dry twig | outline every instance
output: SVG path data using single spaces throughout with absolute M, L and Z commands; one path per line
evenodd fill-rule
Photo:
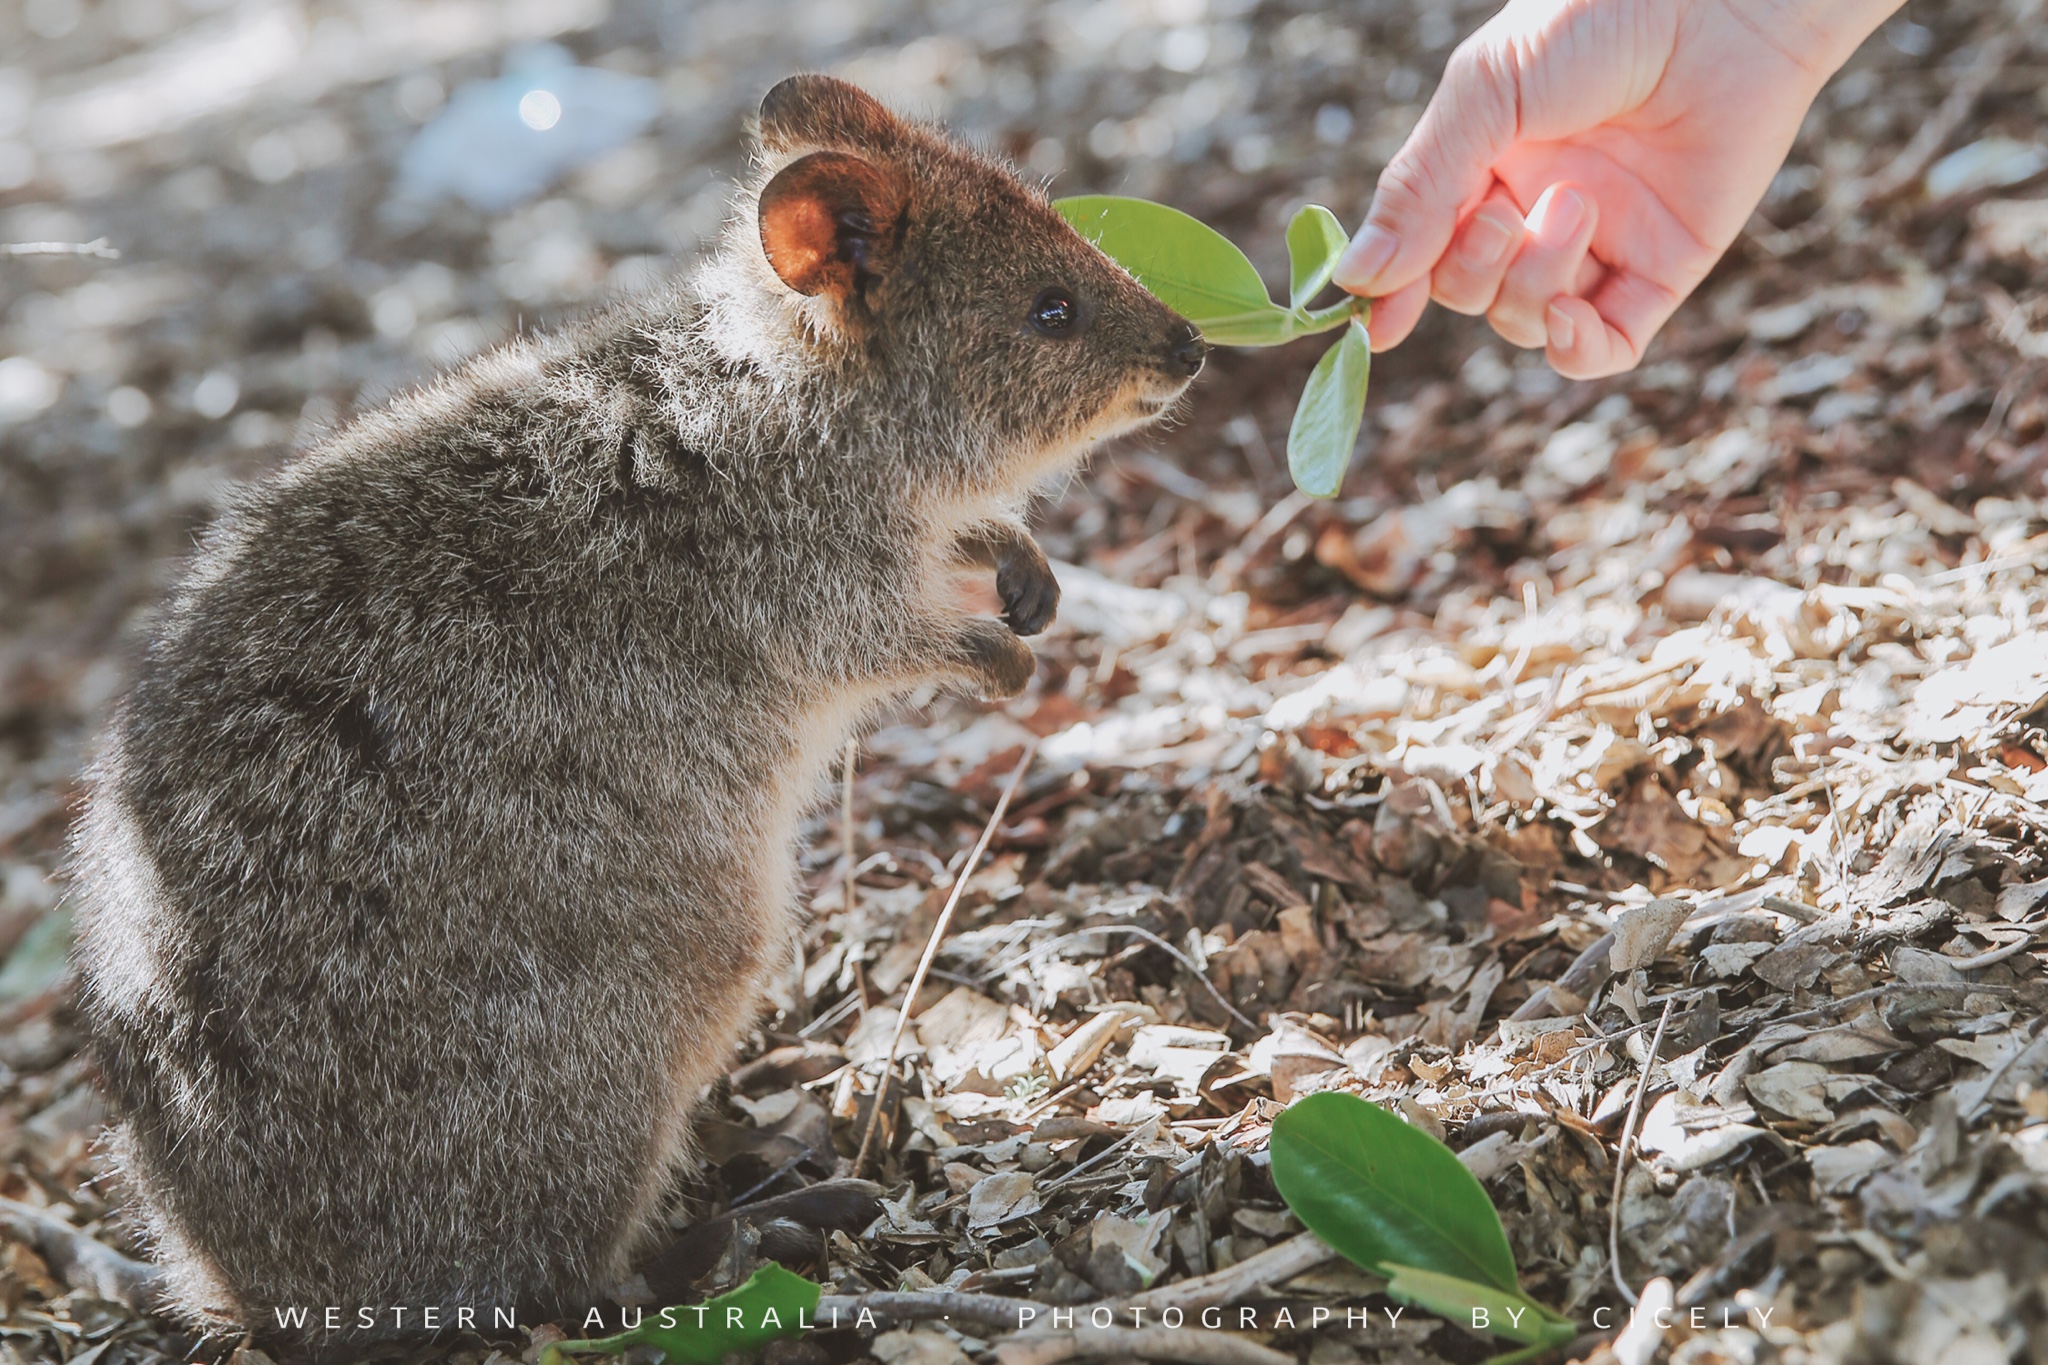
M 1185 1310 L 1227 1304 L 1303 1273 L 1335 1257 L 1337 1253 L 1314 1232 L 1303 1232 L 1220 1271 L 1154 1289 L 1127 1299 L 1121 1307 L 1158 1311 L 1172 1306 Z
M 1072 1359 L 1120 1357 L 1188 1362 L 1192 1365 L 1294 1365 L 1295 1356 L 1229 1333 L 1166 1327 L 1093 1327 L 1042 1333 L 1025 1333 L 997 1344 L 994 1351 L 1000 1365 L 1054 1365 Z
M 992 981 L 1007 971 L 1066 944 L 1094 934 L 1124 934 L 1140 938 L 1159 948 L 1177 961 L 1217 1002 L 1234 1019 L 1254 1036 L 1260 1032 L 1260 1026 L 1237 1009 L 1209 980 L 1190 957 L 1160 936 L 1139 926 L 1125 925 L 1097 925 L 1070 932 L 1038 945 L 982 975 L 981 982 Z
M 2042 926 L 2018 926 L 2024 930 L 2017 939 L 1968 958 L 1955 960 L 1954 967 L 1960 972 L 1969 972 L 1983 969 L 2014 957 L 2033 946 L 2041 931 Z
M 1020 1326 L 1020 1309 L 1037 1309 L 1033 1301 L 948 1290 L 930 1290 L 911 1292 L 875 1292 L 862 1295 L 828 1295 L 821 1298 L 811 1318 L 821 1328 L 856 1326 L 863 1313 L 890 1322 L 931 1321 L 961 1321 L 987 1328 L 1015 1330 Z
M 1614 1283 L 1631 1305 L 1639 1303 L 1639 1296 L 1629 1285 L 1622 1273 L 1619 1242 L 1620 1216 L 1624 1181 L 1644 1098 L 1661 1052 L 1661 1047 L 1676 998 L 1667 998 L 1639 1078 L 1618 1144 L 1610 1209 L 1609 1230 L 1610 1267 Z
M 151 1311 L 164 1289 L 158 1267 L 126 1256 L 44 1210 L 10 1199 L 0 1199 L 0 1230 L 41 1252 L 67 1283 L 140 1312 Z
M 905 991 L 904 999 L 885 1059 L 882 1082 L 873 1105 L 853 1167 L 856 1176 L 864 1169 L 880 1118 L 882 1104 L 910 1014 L 958 904 L 1036 752 L 1036 741 L 1028 744 L 1002 792 L 979 839 L 962 866 Z

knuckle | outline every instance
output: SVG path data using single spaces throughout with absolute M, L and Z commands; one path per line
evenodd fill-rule
M 1515 126 L 1521 68 L 1514 45 L 1492 31 L 1492 25 L 1486 25 L 1459 44 L 1448 58 L 1440 88 L 1456 114 L 1458 127 L 1495 129 L 1504 123 L 1509 130 Z
M 1469 98 L 1474 87 L 1490 79 L 1498 64 L 1493 55 L 1494 42 L 1482 27 L 1456 45 L 1446 62 L 1440 88 L 1451 98 Z
M 1384 168 L 1377 182 L 1370 216 L 1373 221 L 1398 220 L 1420 211 L 1430 202 L 1436 176 L 1425 158 L 1405 151 Z

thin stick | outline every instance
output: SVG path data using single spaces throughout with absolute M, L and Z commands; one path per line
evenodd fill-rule
M 1954 982 L 1889 983 L 1834 1000 L 1823 1006 L 1787 1016 L 1762 1018 L 1737 1027 L 1717 1041 L 1724 1043 L 1765 1026 L 1810 1022 L 1829 1018 L 1853 1006 L 1898 995 L 1920 993 L 2015 994 L 2019 988 L 2000 984 L 1958 981 Z M 1568 1052 L 1557 1061 L 1522 1075 L 1519 1079 L 1541 1078 L 1557 1073 L 1585 1054 L 1637 1035 L 1649 1028 L 1649 1024 L 1637 1024 L 1610 1034 L 1598 1036 Z M 1481 1096 L 1494 1092 L 1478 1091 Z M 1958 964 L 1967 967 L 1968 959 Z
M 1068 1183 L 1090 1168 L 1097 1165 L 1131 1144 L 1137 1137 L 1139 1129 L 1134 1129 L 1093 1157 L 1075 1166 L 1064 1175 L 1038 1186 L 1040 1193 L 1047 1193 Z
M 1158 935 L 1136 926 L 1098 925 L 1067 933 L 1037 945 L 1014 958 L 983 974 L 978 980 L 986 983 L 1043 953 L 1093 934 L 1126 934 L 1144 939 L 1168 954 L 1184 967 L 1194 979 L 1206 989 L 1222 1008 L 1254 1035 L 1259 1034 L 1260 1026 L 1235 1008 L 1198 968 L 1191 958 Z
M 893 1322 L 958 1319 L 968 1324 L 1014 1331 L 1042 1310 L 1035 1301 L 959 1291 L 936 1290 L 915 1292 L 881 1291 L 858 1295 L 825 1295 L 811 1315 L 820 1330 L 854 1327 L 863 1312 Z
M 1615 1176 L 1610 1206 L 1609 1246 L 1612 1277 L 1618 1289 L 1631 1305 L 1639 1303 L 1639 1297 L 1624 1278 L 1620 1261 L 1619 1228 L 1624 1179 L 1643 1100 L 1659 1056 L 1672 1010 L 1677 1002 L 1675 996 L 1667 999 L 1661 1015 L 1627 1115 L 1617 1151 Z
M 2017 988 L 1996 983 L 1957 982 L 1889 983 L 1834 1000 L 1826 1005 L 1805 1011 L 1775 1018 L 1761 1018 L 1736 1030 L 1739 1033 L 1765 1026 L 1808 1022 L 1823 1019 L 1839 1013 L 1845 1008 L 1873 1000 L 1902 994 L 1952 992 L 1972 994 L 2013 994 Z
M 2032 947 L 2041 930 L 2040 926 L 2015 926 L 2024 930 L 2019 938 L 1969 958 L 1957 960 L 1954 965 L 1959 972 L 1966 972 L 1982 969 L 2007 960 Z
M 855 1175 L 863 1170 L 880 1117 L 880 1112 L 894 1068 L 909 1015 L 964 891 L 1036 753 L 1035 738 L 1025 748 L 972 852 L 962 866 L 906 990 L 885 1061 L 884 1074 L 854 1164 Z
M 1923 576 L 1919 581 L 1921 587 L 1941 586 L 2013 568 L 2030 566 L 2038 562 L 2039 556 L 2032 552 L 2002 556 L 1962 565 Z
M 62 1220 L 53 1212 L 10 1199 L 0 1199 L 0 1229 L 38 1251 L 70 1286 L 141 1312 L 153 1311 L 166 1288 L 162 1272 L 156 1265 L 135 1261 Z
M 1993 1094 L 2006 1077 L 2021 1060 L 2033 1052 L 2044 1039 L 2038 1035 L 2024 1046 L 2018 1049 L 1992 1072 L 1980 1096 L 1961 1117 L 1966 1123 L 1974 1120 L 1978 1114 L 1993 1103 Z
M 1334 1258 L 1336 1253 L 1312 1233 L 1301 1233 L 1220 1272 L 1166 1286 L 1126 1300 L 1111 1300 L 1106 1303 L 1114 1315 L 1136 1321 L 1169 1307 L 1190 1310 L 1232 1303 Z M 981 1326 L 1015 1330 L 1026 1328 L 1044 1309 L 1032 1301 L 958 1291 L 876 1292 L 855 1296 L 828 1295 L 821 1299 L 813 1315 L 821 1329 L 852 1325 L 863 1311 L 894 1321 L 958 1319 Z
M 1095 1328 L 1091 1327 L 1012 1336 L 994 1347 L 998 1365 L 1055 1365 L 1068 1360 L 1113 1357 L 1182 1362 L 1188 1365 L 1293 1365 L 1295 1356 L 1233 1334 L 1164 1326 Z
M 1154 1312 L 1173 1306 L 1188 1310 L 1231 1303 L 1303 1273 L 1335 1257 L 1337 1253 L 1312 1232 L 1302 1232 L 1222 1270 L 1151 1290 L 1112 1306 L 1123 1312 L 1137 1306 Z
M 809 1039 L 841 1022 L 846 1016 L 854 1012 L 856 1003 L 864 1004 L 864 1000 L 850 992 L 824 1014 L 818 1016 L 798 1031 L 798 1038 Z
M 1052 1108 L 1083 1087 L 1087 1072 L 1064 1087 L 1041 1100 L 1022 1114 L 1019 1121 L 1027 1121 Z M 1091 1065 L 1089 1073 L 1095 1069 Z

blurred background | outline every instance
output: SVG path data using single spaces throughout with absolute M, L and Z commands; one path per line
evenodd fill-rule
M 1166 199 L 1233 234 L 1277 283 L 1285 281 L 1280 229 L 1301 202 L 1323 202 L 1355 226 L 1379 169 L 1414 122 L 1448 53 L 1493 7 L 1431 0 L 1059 0 L 1001 5 L 844 0 L 12 0 L 0 5 L 0 244 L 107 242 L 119 258 L 0 255 L 0 857 L 10 858 L 0 944 L 39 903 L 86 738 L 120 686 L 123 654 L 223 492 L 388 394 L 523 328 L 547 327 L 688 262 L 718 231 L 744 154 L 741 125 L 768 86 L 793 70 L 826 69 L 1002 152 L 1060 192 L 1111 191 Z M 1916 381 L 1941 391 L 1933 430 L 1975 433 L 1995 396 L 2020 438 L 2038 431 L 2039 404 L 1923 341 L 1939 328 L 1969 327 L 1988 305 L 1950 269 L 1971 254 L 1971 202 L 2041 168 L 2038 32 L 1982 77 L 1981 46 L 2013 43 L 1992 3 L 1912 4 L 1830 86 L 1763 209 L 1777 229 L 1796 229 L 1845 184 L 1884 173 L 1939 111 L 1942 154 L 1974 142 L 1978 155 L 1931 213 L 1916 174 L 1892 188 L 1891 212 L 1789 262 L 1747 239 L 1634 376 L 1571 386 L 1467 320 L 1436 314 L 1414 342 L 1381 360 L 1342 524 L 1357 525 L 1480 462 L 1507 482 L 1559 420 L 1619 402 L 1657 421 L 1675 446 L 1748 394 L 1802 403 L 1803 443 L 1853 450 L 1850 481 L 1944 454 L 1945 436 L 1889 442 L 1864 421 Z M 1191 512 L 1242 530 L 1285 494 L 1284 422 L 1315 347 L 1219 357 L 1201 386 L 1196 420 L 1108 459 L 1055 510 L 1051 549 L 1071 561 L 1106 556 Z M 1983 282 L 2025 317 L 2047 222 L 2034 210 L 1996 220 Z M 1275 590 L 1302 596 L 1335 581 L 1298 528 L 1278 563 L 1307 570 Z M 1864 382 L 1873 321 L 1884 329 L 1885 396 Z M 1983 482 L 2000 451 L 1975 440 L 1962 478 Z M 1911 295 L 1874 308 L 1853 294 L 1873 278 Z M 1392 598 L 1414 587 L 1398 566 L 1364 584 Z M 1962 75 L 1975 82 L 1966 109 L 1944 109 Z M 1915 314 L 1903 330 L 1877 314 L 1899 306 Z M 2038 482 L 2038 448 L 2014 472 Z M 1815 302 L 1820 277 L 1849 288 Z M 1182 565 L 1129 563 L 1140 578 Z M 1922 482 L 1947 495 L 1945 467 Z
M 229 491 L 394 392 L 524 329 L 548 328 L 690 262 L 725 221 L 746 118 L 772 83 L 795 70 L 827 70 L 1004 154 L 1059 193 L 1116 192 L 1167 200 L 1230 233 L 1284 293 L 1283 225 L 1302 202 L 1323 202 L 1353 227 L 1453 48 L 1493 7 L 1459 0 L 7 0 L 0 2 L 0 272 L 0 956 L 0 1063 L 10 1190 L 73 1185 L 96 1112 L 53 1006 L 63 966 L 57 868 L 88 749 L 183 555 Z M 1283 458 L 1288 416 L 1318 346 L 1215 356 L 1185 421 L 1108 452 L 1043 510 L 1047 550 L 1092 574 L 1034 692 L 1003 715 L 1043 735 L 1110 708 L 1173 707 L 1173 733 L 1129 736 L 1126 758 L 1255 718 L 1266 703 L 1382 646 L 1448 650 L 1554 606 L 1570 620 L 1514 666 L 1516 678 L 1707 618 L 1756 585 L 1877 585 L 2004 558 L 2011 572 L 1957 610 L 1993 642 L 2033 619 L 2047 454 L 2048 40 L 2031 8 L 1988 0 L 1913 0 L 1825 91 L 1750 230 L 1630 376 L 1570 385 L 1472 320 L 1433 313 L 1410 343 L 1378 360 L 1361 442 L 1342 498 L 1311 506 L 1292 496 Z M 1610 825 L 1559 853 L 1571 883 L 1723 885 L 1758 855 L 1724 831 L 1641 860 L 1644 827 Z M 1833 687 L 1805 755 L 1887 742 L 1881 728 L 1827 733 L 1833 712 L 1901 666 L 1852 628 L 1780 681 Z M 1162 597 L 1118 598 L 1101 584 L 1180 593 L 1206 641 L 1154 647 L 1150 672 L 1117 651 L 1152 638 L 1130 618 Z M 934 772 L 932 791 L 1003 747 L 966 748 L 952 769 L 900 734 L 877 744 L 863 799 L 883 800 L 888 764 Z M 869 831 L 945 844 L 973 832 L 937 804 Z M 1115 757 L 1101 724 L 1067 749 L 1094 762 Z M 1347 751 L 1309 736 L 1310 779 Z M 813 872 L 831 867 L 833 837 L 823 824 Z M 1930 649 L 1904 675 L 1955 655 Z

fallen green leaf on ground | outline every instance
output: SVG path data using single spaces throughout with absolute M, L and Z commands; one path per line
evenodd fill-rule
M 1304 1097 L 1275 1119 L 1271 1136 L 1272 1180 L 1285 1202 L 1309 1229 L 1364 1270 L 1389 1276 L 1389 1294 L 1464 1325 L 1529 1345 L 1551 1345 L 1572 1339 L 1573 1324 L 1522 1295 L 1514 1259 L 1498 1214 L 1480 1183 L 1446 1145 L 1379 1106 L 1345 1092 L 1324 1092 Z

